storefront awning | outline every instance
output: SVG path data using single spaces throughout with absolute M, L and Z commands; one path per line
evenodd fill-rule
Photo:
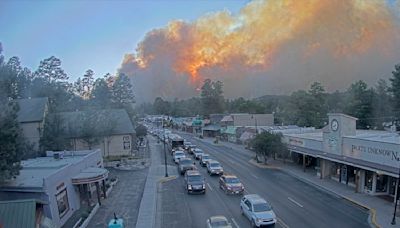
M 378 164 L 349 157 L 326 153 L 321 151 L 306 148 L 290 145 L 288 145 L 288 149 L 294 152 L 298 153 L 303 154 L 317 158 L 320 158 L 328 160 L 335 162 L 344 164 L 375 172 L 383 174 L 394 177 L 398 177 L 398 169 L 396 168 Z
M 106 179 L 108 176 L 109 171 L 107 169 L 101 168 L 91 167 L 81 171 L 80 173 L 72 178 L 72 184 L 76 185 L 83 184 L 87 184 L 96 182 Z

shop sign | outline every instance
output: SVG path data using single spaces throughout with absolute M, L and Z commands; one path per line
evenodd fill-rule
M 289 143 L 290 145 L 301 146 L 303 147 L 305 144 L 303 140 L 295 138 L 289 138 Z
M 400 151 L 394 149 L 388 148 L 383 148 L 371 146 L 361 145 L 356 145 L 352 144 L 351 147 L 351 152 L 350 156 L 353 157 L 360 159 L 365 160 L 376 163 L 378 163 L 395 167 L 398 167 L 398 164 L 400 160 Z

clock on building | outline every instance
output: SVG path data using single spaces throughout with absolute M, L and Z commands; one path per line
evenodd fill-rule
M 333 131 L 337 131 L 339 127 L 339 124 L 337 120 L 335 119 L 334 118 L 331 122 L 331 128 Z

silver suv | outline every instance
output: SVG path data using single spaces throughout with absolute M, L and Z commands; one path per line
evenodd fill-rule
M 223 170 L 222 166 L 221 165 L 218 161 L 213 160 L 209 160 L 207 163 L 207 171 L 210 176 L 214 174 L 218 175 L 222 175 L 224 171 Z
M 267 201 L 256 194 L 249 194 L 251 195 L 246 195 L 242 198 L 240 203 L 241 213 L 248 218 L 251 222 L 253 227 L 258 227 L 266 225 L 270 225 L 274 226 L 277 221 L 276 216 L 272 209 L 272 207 Z

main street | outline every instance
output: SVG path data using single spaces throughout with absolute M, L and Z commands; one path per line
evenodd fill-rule
M 261 169 L 248 162 L 252 157 L 251 153 L 232 149 L 222 145 L 216 145 L 194 137 L 190 134 L 179 132 L 180 135 L 208 153 L 222 164 L 225 172 L 237 175 L 241 180 L 246 189 L 246 194 L 258 194 L 270 202 L 278 218 L 278 227 L 368 227 L 368 212 L 344 200 L 299 180 L 277 169 Z M 240 196 L 227 195 L 219 188 L 217 176 L 208 176 L 206 169 L 197 165 L 198 169 L 206 178 L 208 192 L 204 195 L 187 195 L 184 190 L 183 178 L 179 177 L 175 180 L 163 183 L 160 190 L 161 200 L 161 221 L 162 227 L 189 227 L 204 227 L 206 219 L 214 215 L 224 215 L 229 219 L 233 227 L 249 227 L 250 223 L 245 217 L 241 215 L 239 206 Z M 171 157 L 168 152 L 167 160 L 171 161 Z

